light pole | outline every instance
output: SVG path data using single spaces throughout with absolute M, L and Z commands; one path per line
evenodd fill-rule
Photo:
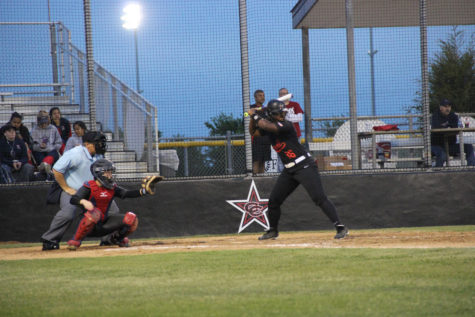
M 140 4 L 133 3 L 126 6 L 123 10 L 124 14 L 121 18 L 124 22 L 122 26 L 126 29 L 130 29 L 134 31 L 135 56 L 136 64 L 136 85 L 137 93 L 142 93 L 142 90 L 140 88 L 139 63 L 138 52 L 138 43 L 137 30 L 140 24 L 142 17 L 142 12 Z
M 370 57 L 370 62 L 371 82 L 371 90 L 372 110 L 372 116 L 376 116 L 375 94 L 374 73 L 374 55 L 378 52 L 377 50 L 373 50 L 373 28 L 371 27 L 369 28 L 370 36 L 370 51 L 369 49 L 368 54 Z

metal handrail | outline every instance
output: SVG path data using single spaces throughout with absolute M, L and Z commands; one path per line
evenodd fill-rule
M 35 84 L 0 84 L 0 88 L 4 88 L 21 87 L 55 87 L 70 86 L 70 84 L 66 83 L 37 83 Z

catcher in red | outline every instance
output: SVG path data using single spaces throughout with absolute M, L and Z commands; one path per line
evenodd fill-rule
M 91 166 L 91 172 L 95 179 L 85 183 L 70 200 L 71 204 L 83 206 L 84 212 L 83 216 L 72 239 L 67 242 L 69 250 L 75 250 L 80 247 L 81 243 L 85 237 L 100 237 L 112 233 L 108 242 L 101 242 L 101 245 L 117 245 L 120 247 L 129 247 L 129 240 L 127 237 L 137 229 L 138 223 L 138 217 L 132 212 L 128 212 L 124 214 L 108 214 L 109 208 L 114 197 L 127 198 L 134 198 L 146 195 L 153 195 L 155 192 L 155 184 L 164 178 L 160 176 L 148 176 L 143 180 L 141 188 L 136 190 L 128 190 L 117 185 L 113 175 L 115 168 L 112 162 L 106 159 L 101 159 L 94 162 Z

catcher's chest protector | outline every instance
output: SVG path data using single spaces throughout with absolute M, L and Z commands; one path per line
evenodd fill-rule
M 93 202 L 96 207 L 102 212 L 102 221 L 106 215 L 113 198 L 115 190 L 113 189 L 108 189 L 104 187 L 99 187 L 96 182 L 93 180 L 88 182 L 91 190 L 91 194 L 89 200 Z

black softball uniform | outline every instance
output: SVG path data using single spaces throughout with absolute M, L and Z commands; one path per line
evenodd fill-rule
M 315 204 L 320 207 L 335 226 L 340 224 L 340 219 L 333 204 L 326 196 L 324 192 L 317 166 L 311 156 L 299 142 L 295 129 L 292 123 L 288 121 L 278 121 L 274 123 L 279 130 L 275 133 L 268 131 L 263 132 L 269 136 L 274 149 L 278 154 L 283 163 L 285 168 L 279 176 L 270 195 L 268 207 L 268 213 L 271 230 L 278 230 L 278 224 L 281 214 L 281 209 L 280 207 L 285 200 L 300 184 L 304 187 Z

